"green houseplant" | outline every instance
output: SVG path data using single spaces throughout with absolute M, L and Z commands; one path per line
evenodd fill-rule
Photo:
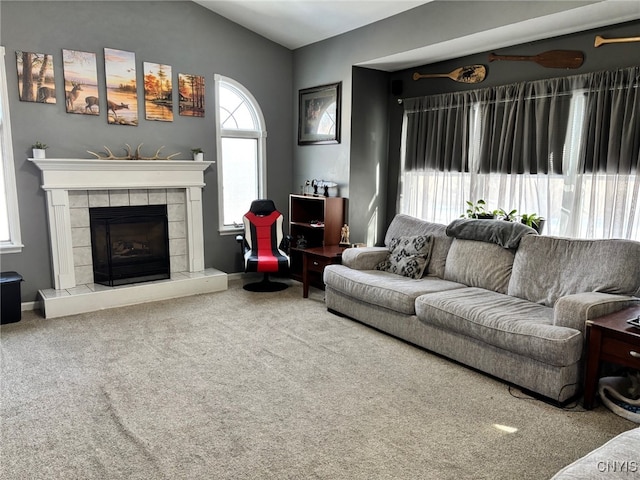
M 193 155 L 193 159 L 196 161 L 203 161 L 203 157 L 204 151 L 201 147 L 195 147 L 190 149 Z
M 486 202 L 482 199 L 478 199 L 475 203 L 470 201 L 466 201 L 467 207 L 465 214 L 461 215 L 462 218 L 467 217 L 467 218 L 484 219 L 494 219 L 494 214 L 486 210 Z
M 545 219 L 538 216 L 535 212 L 530 214 L 521 214 L 521 222 L 526 225 L 530 227 L 535 229 L 539 234 L 542 233 L 543 227 L 544 227 Z
M 46 153 L 45 151 L 48 147 L 48 145 L 38 141 L 36 141 L 32 146 L 32 148 L 33 158 L 40 159 L 41 159 L 46 157 Z
M 516 217 L 517 211 L 516 209 L 512 209 L 512 210 L 508 212 L 501 208 L 499 209 L 494 211 L 494 217 L 505 221 L 509 221 L 511 222 L 515 221 Z

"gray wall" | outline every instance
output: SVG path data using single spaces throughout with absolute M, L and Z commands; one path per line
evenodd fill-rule
M 40 171 L 25 159 L 31 156 L 31 145 L 37 140 L 48 144 L 47 157 L 91 158 L 86 150 L 101 151 L 105 145 L 118 152 L 127 143 L 134 146 L 144 142 L 143 153 L 151 153 L 164 144 L 163 154 L 183 152 L 180 158 L 190 158 L 189 148 L 200 145 L 206 152 L 205 160 L 215 160 L 213 77 L 216 73 L 232 78 L 245 86 L 255 97 L 264 113 L 267 129 L 268 194 L 280 205 L 286 206 L 292 178 L 292 147 L 293 143 L 292 52 L 231 22 L 192 2 L 100 2 L 54 1 L 36 2 L 3 0 L 0 4 L 0 42 L 6 49 L 6 64 L 22 235 L 25 248 L 21 254 L 2 254 L 2 271 L 15 270 L 23 274 L 22 301 L 35 301 L 38 289 L 51 288 L 52 284 L 44 192 L 40 188 Z M 99 88 L 104 89 L 103 47 L 133 51 L 136 55 L 140 121 L 137 127 L 108 125 L 103 107 L 100 117 L 67 114 L 59 94 L 56 105 L 19 102 L 18 95 L 15 50 L 53 54 L 57 92 L 63 91 L 62 48 L 97 53 Z M 144 121 L 141 90 L 143 61 L 171 64 L 175 85 L 178 72 L 204 75 L 206 84 L 206 116 L 202 118 L 182 117 L 176 114 L 173 122 Z M 239 250 L 233 235 L 218 235 L 217 168 L 213 164 L 205 174 L 206 187 L 203 192 L 206 266 L 232 272 L 241 270 Z
M 357 80 L 353 75 L 352 67 L 386 56 L 439 43 L 535 18 L 598 2 L 562 1 L 547 2 L 533 1 L 436 1 L 347 33 L 294 51 L 294 77 L 293 86 L 296 92 L 301 89 L 339 81 L 343 81 L 342 118 L 342 142 L 338 145 L 294 146 L 292 189 L 297 189 L 307 179 L 325 179 L 334 181 L 341 185 L 340 193 L 348 198 L 351 237 L 355 241 L 361 241 L 366 237 L 365 222 L 372 208 L 377 208 L 381 218 L 386 218 L 388 223 L 395 213 L 395 203 L 397 172 L 391 163 L 389 171 L 381 171 L 381 183 L 390 187 L 386 196 L 376 195 L 374 182 L 354 181 L 357 176 L 369 171 L 374 161 L 368 157 L 368 145 L 361 143 L 351 146 L 352 138 L 362 138 L 365 132 L 356 132 L 358 128 L 370 129 L 371 124 L 362 122 L 373 107 L 352 97 L 363 88 L 374 89 L 364 73 Z M 506 65 L 499 67 L 502 72 L 523 68 L 523 78 L 536 74 L 536 67 L 529 65 Z M 432 66 L 439 69 L 460 66 L 460 61 L 470 61 L 470 57 Z M 380 98 L 383 88 L 389 99 L 389 85 L 383 86 L 378 77 L 374 82 L 377 86 L 376 98 Z M 407 94 L 413 92 L 406 71 L 404 76 L 389 76 L 389 80 L 402 77 Z M 390 123 L 389 141 L 399 137 L 395 120 Z M 492 81 L 499 83 L 509 83 L 511 76 L 494 75 Z M 396 99 L 390 99 L 389 114 L 400 112 Z M 393 154 L 398 147 L 395 143 L 390 143 L 390 163 L 395 161 Z M 375 136 L 382 139 L 388 132 L 378 131 Z M 486 64 L 486 55 L 475 56 Z M 297 105 L 293 120 L 298 121 Z M 380 229 L 385 230 L 384 222 L 380 222 Z M 375 196 L 376 202 L 371 207 L 370 202 Z

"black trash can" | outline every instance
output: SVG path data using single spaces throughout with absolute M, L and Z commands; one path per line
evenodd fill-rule
M 20 282 L 24 280 L 21 275 L 16 272 L 10 271 L 5 272 L 0 272 L 0 324 L 5 324 L 17 322 L 21 320 L 21 299 Z

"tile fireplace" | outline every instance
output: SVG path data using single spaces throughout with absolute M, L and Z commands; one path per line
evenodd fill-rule
M 40 291 L 41 302 L 46 318 L 166 298 L 227 289 L 227 274 L 213 269 L 205 269 L 202 206 L 202 188 L 204 184 L 204 172 L 212 162 L 199 162 L 188 160 L 159 160 L 151 161 L 127 160 L 66 159 L 30 159 L 42 172 L 42 187 L 46 193 L 54 288 Z M 138 208 L 156 204 L 166 212 L 166 235 L 169 264 L 169 278 L 165 280 L 149 277 L 147 282 L 119 286 L 119 281 L 103 287 L 101 275 L 95 278 L 91 220 L 91 210 L 99 211 L 103 208 L 129 207 L 138 212 Z M 116 241 L 140 243 L 137 247 L 144 250 L 145 239 L 135 237 L 128 240 L 121 238 Z M 128 248 L 123 243 L 113 248 Z
M 166 205 L 143 205 L 141 206 L 99 207 L 89 209 L 93 272 L 94 282 L 102 285 L 113 286 L 170 278 L 169 245 L 167 213 Z

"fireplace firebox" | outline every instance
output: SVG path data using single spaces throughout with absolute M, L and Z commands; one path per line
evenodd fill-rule
M 89 208 L 94 282 L 102 285 L 113 286 L 170 278 L 169 244 L 167 210 L 166 205 L 147 205 L 143 206 L 101 207 Z

